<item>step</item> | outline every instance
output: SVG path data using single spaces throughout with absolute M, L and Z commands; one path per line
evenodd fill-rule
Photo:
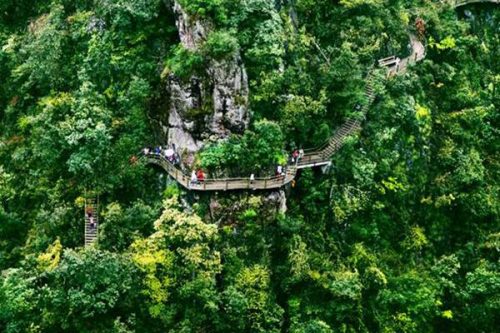
M 351 129 L 349 128 L 345 129 L 341 129 L 341 130 L 336 133 L 338 133 L 342 135 L 345 135 L 350 133 L 351 131 Z

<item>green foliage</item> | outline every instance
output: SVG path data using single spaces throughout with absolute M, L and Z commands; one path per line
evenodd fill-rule
M 137 296 L 137 285 L 133 278 L 136 271 L 130 261 L 125 258 L 108 253 L 90 250 L 81 253 L 77 253 L 71 250 L 65 250 L 61 257 L 61 261 L 39 272 L 33 271 L 25 271 L 21 269 L 8 271 L 2 279 L 0 287 L 0 323 L 7 323 L 4 327 L 7 332 L 71 331 L 88 332 L 104 331 L 111 332 L 111 328 L 115 326 L 116 321 L 132 319 L 132 310 L 130 306 Z
M 322 0 L 271 1 L 265 0 L 178 0 L 193 24 L 202 24 L 207 34 L 193 50 L 181 47 L 171 1 L 83 0 L 20 1 L 0 0 L 0 266 L 0 331 L 9 333 L 40 332 L 183 332 L 291 332 L 295 333 L 372 332 L 496 332 L 499 325 L 500 269 L 498 123 L 500 75 L 499 12 L 496 4 L 471 5 L 455 10 L 436 1 Z M 140 148 L 161 139 L 149 123 L 165 122 L 169 96 L 165 95 L 164 80 L 198 78 L 207 92 L 213 83 L 208 66 L 222 65 L 239 53 L 250 82 L 249 110 L 253 120 L 248 131 L 208 145 L 194 162 L 215 177 L 268 175 L 286 161 L 285 150 L 319 145 L 348 117 L 360 117 L 356 105 L 366 103 L 364 76 L 377 59 L 391 55 L 407 56 L 408 33 L 418 17 L 425 21 L 426 59 L 398 76 L 387 78 L 382 68 L 374 72 L 375 99 L 363 121 L 363 130 L 334 155 L 330 170 L 302 169 L 294 185 L 279 193 L 187 193 L 135 159 Z M 83 250 L 83 197 L 87 188 L 100 194 L 99 243 Z M 214 101 L 208 99 L 185 115 L 203 125 L 212 115 Z
M 278 308 L 270 296 L 269 290 L 270 286 L 270 279 L 269 272 L 263 267 L 256 266 L 249 268 L 244 268 L 236 278 L 235 284 L 224 291 L 223 296 L 225 299 L 225 310 L 228 316 L 227 330 L 239 330 L 255 332 L 280 332 L 280 329 L 283 311 L 278 305 Z
M 238 43 L 236 38 L 232 36 L 231 32 L 221 31 L 215 31 L 210 34 L 205 42 L 203 46 L 205 54 L 211 58 L 220 59 L 233 54 L 238 48 Z
M 188 13 L 194 16 L 198 16 L 202 18 L 210 18 L 214 19 L 217 23 L 225 23 L 227 19 L 227 11 L 225 6 L 228 0 L 180 0 L 179 2 Z
M 166 66 L 161 76 L 166 76 L 172 72 L 177 76 L 183 79 L 187 79 L 193 74 L 199 71 L 202 67 L 204 60 L 202 56 L 196 51 L 190 50 L 185 48 L 181 45 L 177 45 L 173 51 L 173 56 L 168 58 L 166 62 Z
M 180 331 L 212 326 L 218 309 L 218 296 L 216 292 L 216 276 L 221 270 L 221 262 L 220 253 L 213 248 L 217 237 L 217 230 L 215 225 L 206 224 L 197 216 L 178 211 L 178 196 L 165 200 L 163 214 L 155 223 L 155 233 L 145 239 L 137 241 L 132 245 L 131 252 L 134 263 L 146 275 L 145 284 L 140 293 L 146 296 L 150 315 L 154 318 L 158 318 L 172 330 Z
M 151 222 L 158 214 L 158 210 L 151 207 L 139 200 L 125 210 L 118 202 L 110 203 L 102 213 L 99 239 L 100 247 L 109 250 L 118 251 L 122 251 L 130 246 L 134 239 L 149 235 L 153 230 L 153 226 Z
M 229 172 L 229 174 L 242 175 L 249 175 L 253 173 L 257 176 L 261 173 L 266 176 L 266 171 L 272 171 L 276 164 L 285 164 L 286 158 L 282 151 L 283 143 L 283 135 L 280 128 L 276 123 L 265 120 L 262 120 L 255 123 L 253 131 L 247 131 L 241 136 L 234 135 L 225 142 L 210 146 L 200 153 L 200 166 L 215 175 Z
M 341 0 L 340 3 L 342 5 L 346 7 L 347 8 L 352 9 L 360 6 L 367 5 L 380 5 L 382 4 L 382 0 Z
M 465 307 L 464 322 L 469 329 L 487 330 L 495 325 L 499 318 L 499 308 L 498 295 L 500 291 L 500 277 L 498 263 L 492 263 L 482 262 L 477 268 L 466 275 L 466 288 L 464 294 L 466 301 L 469 306 Z

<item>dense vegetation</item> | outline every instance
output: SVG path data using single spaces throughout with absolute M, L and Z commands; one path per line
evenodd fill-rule
M 179 0 L 189 14 L 212 22 L 215 28 L 200 52 L 191 52 L 180 47 L 175 22 L 169 7 L 162 0 L 0 0 L 0 332 L 321 332 L 496 332 L 500 326 L 500 207 L 499 203 L 500 9 L 496 5 L 478 4 L 455 10 L 436 1 L 370 0 L 305 0 L 283 1 L 251 0 Z M 288 189 L 288 211 L 283 215 L 262 192 L 194 196 L 183 192 L 156 170 L 130 159 L 144 144 L 158 141 L 151 120 L 164 107 L 164 74 L 171 71 L 182 78 L 208 65 L 209 59 L 222 58 L 240 49 L 251 83 L 252 124 L 246 133 L 205 149 L 198 162 L 215 173 L 249 173 L 284 160 L 283 149 L 320 144 L 363 101 L 364 75 L 377 58 L 393 54 L 408 55 L 408 34 L 417 18 L 425 20 L 426 59 L 405 74 L 377 84 L 377 96 L 359 138 L 351 140 L 334 158 L 332 170 L 324 175 L 317 170 L 302 172 L 294 189 Z M 98 248 L 82 249 L 82 202 L 87 188 L 99 193 L 103 209 Z

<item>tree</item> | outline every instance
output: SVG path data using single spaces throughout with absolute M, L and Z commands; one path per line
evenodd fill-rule
M 155 233 L 149 237 L 135 242 L 130 249 L 134 264 L 145 274 L 144 287 L 140 292 L 146 296 L 150 315 L 161 320 L 167 329 L 178 331 L 196 331 L 202 328 L 213 327 L 219 308 L 219 298 L 216 288 L 216 277 L 221 271 L 221 261 L 220 254 L 214 247 L 217 236 L 217 230 L 215 225 L 205 224 L 199 216 L 180 211 L 178 204 L 178 197 L 175 195 L 165 200 L 163 213 L 155 223 Z
M 272 297 L 272 292 L 270 289 L 270 276 L 269 271 L 265 268 L 258 265 L 253 267 L 245 268 L 235 277 L 235 283 L 227 288 L 223 293 L 224 310 L 227 312 L 227 318 L 228 322 L 224 323 L 224 331 L 235 330 L 250 332 L 280 332 L 283 319 L 283 311 L 280 306 L 276 304 Z

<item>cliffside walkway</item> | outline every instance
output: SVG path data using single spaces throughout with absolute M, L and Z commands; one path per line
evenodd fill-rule
M 161 155 L 149 154 L 145 156 L 145 163 L 154 164 L 163 168 L 171 177 L 188 190 L 201 191 L 219 191 L 253 189 L 258 190 L 278 189 L 292 182 L 295 178 L 299 169 L 330 165 L 332 156 L 343 146 L 347 138 L 355 134 L 361 130 L 361 122 L 375 98 L 374 89 L 374 71 L 370 70 L 366 78 L 365 96 L 366 101 L 360 110 L 360 114 L 355 117 L 349 119 L 337 129 L 330 139 L 321 147 L 304 151 L 304 155 L 295 163 L 285 166 L 285 175 L 250 180 L 250 175 L 243 178 L 208 178 L 201 182 L 192 183 L 190 175 L 174 165 Z M 410 41 L 412 48 L 412 52 L 407 58 L 399 59 L 393 56 L 379 61 L 379 65 L 386 68 L 389 76 L 399 75 L 405 72 L 409 66 L 425 58 L 425 47 L 414 35 L 410 35 Z M 450 4 L 456 8 L 468 4 L 484 2 L 500 4 L 500 0 L 471 0 L 467 1 L 449 0 Z
M 295 163 L 288 164 L 285 168 L 285 175 L 262 178 L 256 178 L 251 182 L 250 176 L 243 178 L 226 178 L 220 179 L 212 178 L 208 178 L 201 182 L 196 183 L 192 183 L 190 175 L 181 170 L 161 155 L 149 154 L 145 157 L 146 163 L 157 165 L 161 167 L 173 178 L 186 189 L 200 191 L 219 191 L 249 189 L 261 190 L 276 189 L 288 184 L 294 180 L 299 169 L 321 166 L 330 165 L 332 156 L 343 146 L 347 138 L 361 130 L 361 122 L 375 98 L 373 83 L 374 83 L 374 71 L 370 71 L 365 80 L 366 84 L 365 93 L 366 102 L 361 106 L 360 113 L 356 118 L 350 118 L 336 130 L 332 137 L 322 146 L 318 148 L 305 150 L 303 156 Z M 395 75 L 405 72 L 408 66 L 424 58 L 425 54 L 423 44 L 416 38 L 411 35 L 412 54 L 408 57 L 401 60 L 399 64 L 391 63 L 384 65 L 388 70 L 388 75 Z

